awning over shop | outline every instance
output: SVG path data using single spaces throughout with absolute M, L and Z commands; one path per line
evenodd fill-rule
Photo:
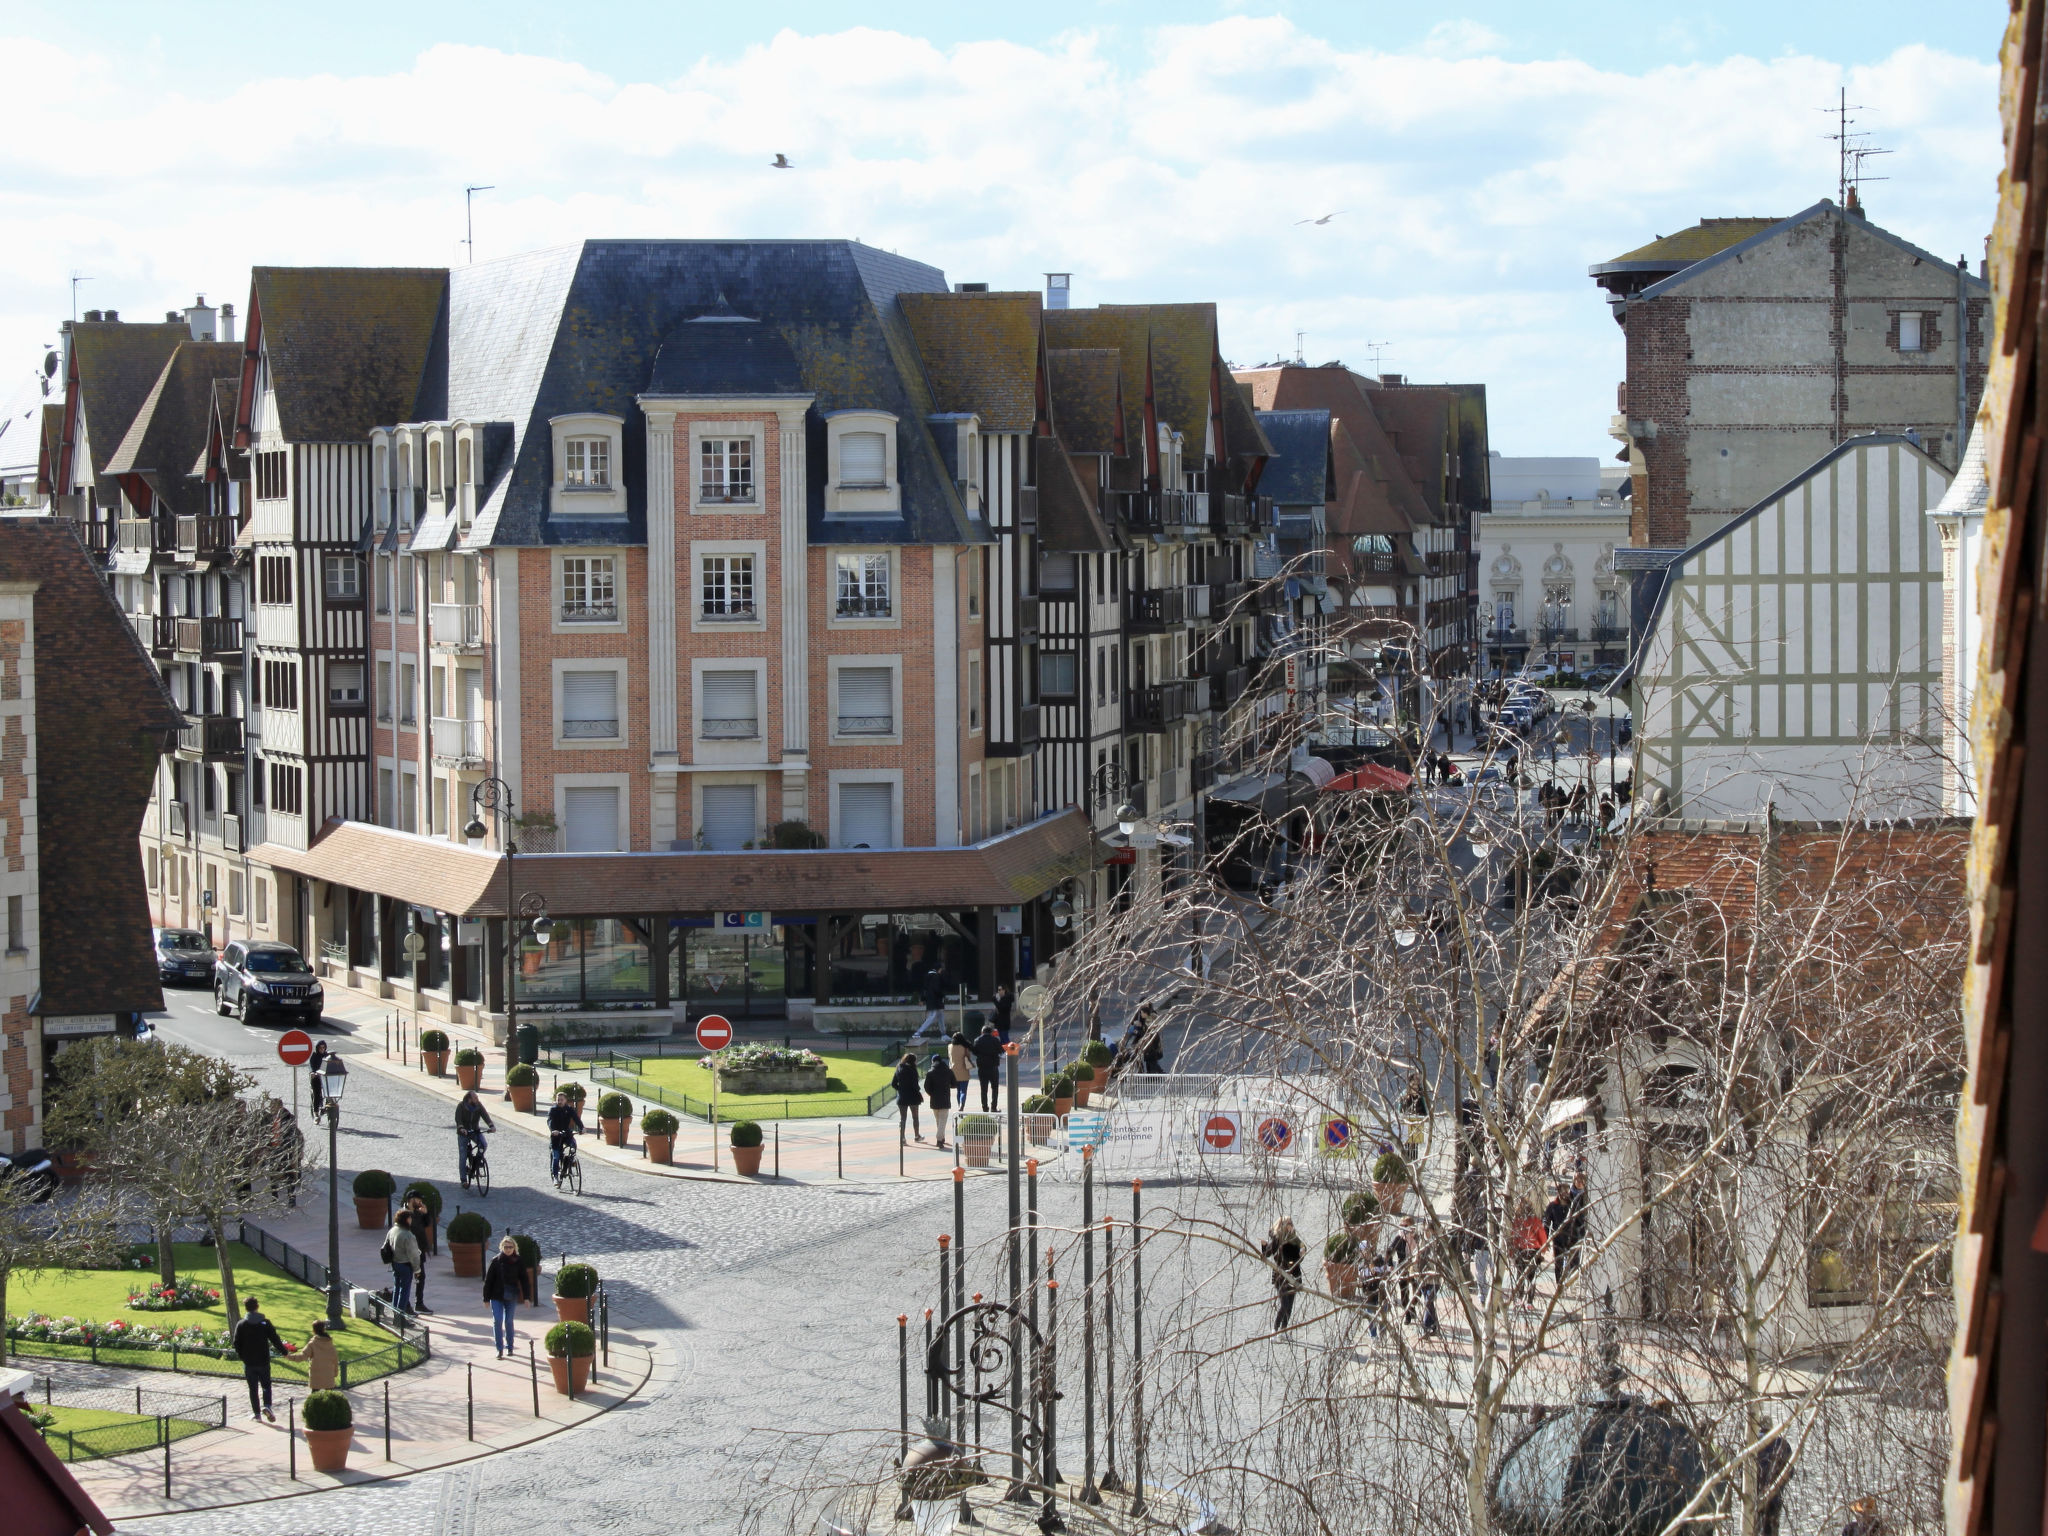
M 1386 766 L 1368 763 L 1356 769 L 1333 778 L 1323 786 L 1324 792 L 1357 791 L 1391 793 L 1406 791 L 1413 783 L 1412 775 Z
M 1089 827 L 1079 812 L 1068 809 L 979 844 L 951 848 L 570 854 L 520 854 L 515 861 L 518 894 L 539 893 L 555 915 L 738 911 L 925 911 L 1013 905 L 1033 898 L 1089 868 Z M 459 916 L 494 916 L 506 913 L 505 859 L 499 854 L 362 823 L 335 823 L 306 851 L 266 843 L 250 850 L 251 861 Z

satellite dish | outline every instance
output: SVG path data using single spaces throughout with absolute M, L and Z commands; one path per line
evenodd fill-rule
M 55 350 L 48 350 L 43 366 L 43 374 L 45 378 L 53 377 L 56 371 L 59 359 Z

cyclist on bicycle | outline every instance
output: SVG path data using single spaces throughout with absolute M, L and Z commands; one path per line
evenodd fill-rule
M 547 1123 L 550 1139 L 551 1176 L 559 1177 L 565 1148 L 573 1149 L 575 1136 L 584 1131 L 580 1108 L 573 1103 L 566 1092 L 558 1092 L 555 1103 L 548 1112 Z
M 454 1111 L 455 1124 L 458 1131 L 459 1153 L 459 1176 L 466 1178 L 468 1171 L 482 1155 L 485 1143 L 480 1126 L 495 1133 L 495 1124 L 473 1090 L 465 1092 Z

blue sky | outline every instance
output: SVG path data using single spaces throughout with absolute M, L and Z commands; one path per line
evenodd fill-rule
M 493 183 L 476 207 L 480 258 L 587 236 L 856 236 L 1000 286 L 1037 286 L 1045 269 L 1072 269 L 1077 303 L 1215 299 L 1228 357 L 1246 363 L 1292 352 L 1300 330 L 1308 358 L 1488 383 L 1496 446 L 1509 453 L 1605 453 L 1621 340 L 1584 267 L 1709 214 L 1790 214 L 1836 189 L 1825 108 L 1843 83 L 1885 156 L 1865 194 L 1877 221 L 1949 258 L 1979 258 L 1996 197 L 1996 53 L 2006 5 L 1719 3 L 1629 13 L 1591 4 L 1419 6 L 1069 0 L 993 8 L 787 0 L 771 9 L 631 1 L 581 9 L 518 3 L 312 8 L 218 4 L 0 4 L 0 39 L 15 100 L 40 99 L 0 148 L 0 218 L 16 237 L 0 246 L 0 401 L 69 309 L 68 274 L 82 270 L 81 303 L 147 319 L 199 292 L 241 301 L 252 263 L 459 262 L 464 182 Z M 779 150 L 798 170 L 768 171 Z

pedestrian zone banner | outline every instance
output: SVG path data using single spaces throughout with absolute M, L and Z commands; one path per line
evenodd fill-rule
M 1101 1148 L 1108 1137 L 1110 1119 L 1107 1114 L 1093 1109 L 1072 1111 L 1066 1119 L 1066 1146 L 1069 1151 L 1077 1151 L 1083 1148 Z

